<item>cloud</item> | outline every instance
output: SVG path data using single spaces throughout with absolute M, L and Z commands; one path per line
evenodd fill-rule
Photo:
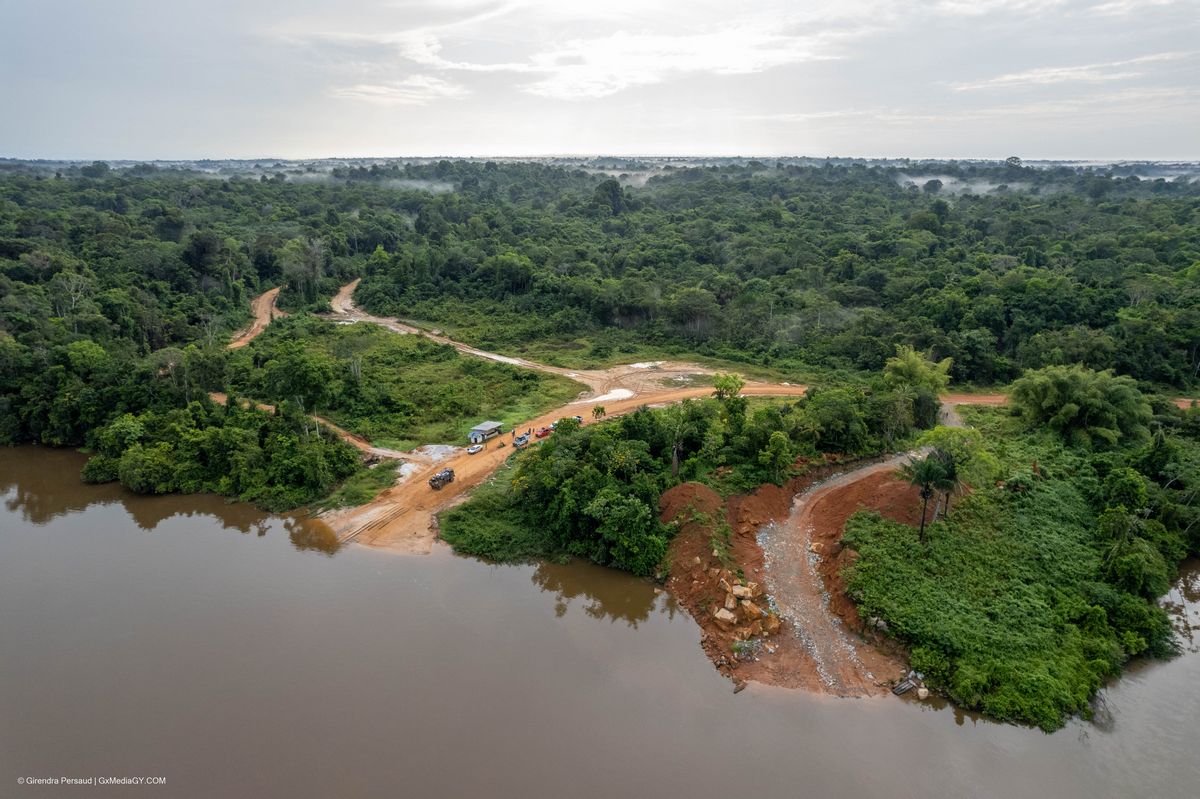
M 619 32 L 604 37 L 574 40 L 534 55 L 529 70 L 544 76 L 521 86 L 528 93 L 556 99 L 576 99 L 604 97 L 632 87 L 661 83 L 671 78 L 689 74 L 738 75 L 762 72 L 779 66 L 837 58 L 830 48 L 831 37 L 818 35 L 788 35 L 744 27 L 704 33 L 673 35 Z
M 737 75 L 761 72 L 778 66 L 839 58 L 832 49 L 835 42 L 849 34 L 822 33 L 789 35 L 764 29 L 741 27 L 696 34 L 660 34 L 620 31 L 602 37 L 573 39 L 534 53 L 521 61 L 489 62 L 450 59 L 443 56 L 442 38 L 426 29 L 363 36 L 337 35 L 329 37 L 342 44 L 358 41 L 364 44 L 391 44 L 403 59 L 430 70 L 443 72 L 498 73 L 538 76 L 519 87 L 530 94 L 557 99 L 601 98 L 632 87 L 659 83 L 687 74 Z
M 935 11 L 948 16 L 980 16 L 1000 11 L 1008 13 L 1041 14 L 1064 5 L 1065 0 L 940 0 L 933 5 Z
M 1176 88 L 1163 87 L 1155 89 L 1129 89 L 1086 96 L 1022 104 L 1009 104 L 979 108 L 944 111 L 926 111 L 885 107 L 861 109 L 837 109 L 745 115 L 740 118 L 751 121 L 785 123 L 819 122 L 826 120 L 860 125 L 872 123 L 939 125 L 973 121 L 999 121 L 1019 119 L 1029 120 L 1034 119 L 1061 120 L 1066 117 L 1099 114 L 1111 120 L 1119 116 L 1139 116 L 1178 107 L 1191 108 L 1200 98 L 1200 89 L 1180 87 Z
M 1166 7 L 1177 4 L 1181 0 L 1112 0 L 1095 6 L 1090 9 L 1094 14 L 1109 16 L 1116 16 L 1145 11 L 1147 8 Z
M 402 80 L 383 83 L 361 83 L 332 89 L 330 94 L 338 98 L 355 100 L 384 105 L 424 105 L 435 100 L 463 97 L 470 93 L 463 86 L 435 77 L 424 75 L 414 75 Z
M 880 29 L 884 13 L 877 0 L 848 0 L 843 4 L 818 5 L 791 11 L 785 6 L 752 15 L 731 15 L 726 4 L 699 1 L 687 10 L 646 0 L 619 0 L 587 5 L 582 13 L 568 3 L 529 0 L 489 5 L 457 4 L 449 16 L 401 30 L 339 31 L 302 25 L 275 32 L 281 40 L 315 47 L 323 56 L 345 64 L 364 63 L 355 50 L 376 59 L 381 73 L 400 68 L 422 67 L 427 73 L 504 73 L 517 77 L 514 87 L 528 94 L 555 99 L 602 98 L 633 87 L 657 84 L 686 75 L 740 75 L 764 72 L 774 67 L 844 57 L 838 45 Z M 509 58 L 490 60 L 480 57 L 480 49 L 505 52 Z M 392 55 L 380 57 L 379 47 Z
M 1136 78 L 1145 74 L 1145 70 L 1127 68 L 1137 65 L 1183 59 L 1195 54 L 1186 52 L 1166 52 L 1117 61 L 1076 66 L 1036 68 L 1002 75 L 978 81 L 953 83 L 949 86 L 956 92 L 1077 82 L 1095 83 Z

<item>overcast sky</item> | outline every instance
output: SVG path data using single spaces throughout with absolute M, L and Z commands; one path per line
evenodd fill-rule
M 0 157 L 138 158 L 604 154 L 755 155 L 1200 159 L 1200 0 L 792 0 L 785 2 L 591 0 L 0 0 Z

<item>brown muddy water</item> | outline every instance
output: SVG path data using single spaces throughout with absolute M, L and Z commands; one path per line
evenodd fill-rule
M 736 695 L 704 657 L 694 622 L 645 582 L 583 564 L 499 567 L 455 556 L 443 547 L 428 557 L 399 557 L 353 547 L 333 552 L 319 525 L 276 517 L 211 497 L 136 497 L 116 488 L 81 485 L 77 454 L 19 447 L 0 455 L 0 796 L 321 797 L 400 796 L 473 797 L 1013 797 L 1194 797 L 1200 794 L 1200 639 L 1184 641 L 1188 652 L 1174 661 L 1138 666 L 1105 693 L 1097 723 L 1075 721 L 1054 735 L 974 719 L 950 709 L 896 699 L 849 700 L 755 687 Z M 18 777 L 163 776 L 166 786 L 73 788 L 17 785 Z M 1200 571 L 1194 567 L 1170 598 L 1187 630 L 1200 629 Z

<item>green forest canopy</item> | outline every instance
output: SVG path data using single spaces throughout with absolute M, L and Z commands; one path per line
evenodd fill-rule
M 567 386 L 369 328 L 340 329 L 300 313 L 239 353 L 224 349 L 230 332 L 247 322 L 249 298 L 275 285 L 289 311 L 321 310 L 340 284 L 363 276 L 356 299 L 370 310 L 432 322 L 478 345 L 581 365 L 649 352 L 713 357 L 772 369 L 787 379 L 823 374 L 825 382 L 799 402 L 752 405 L 734 394 L 576 429 L 569 423 L 498 482 L 444 518 L 446 536 L 465 549 L 497 558 L 570 553 L 645 575 L 656 571 L 671 532 L 654 515 L 659 492 L 682 479 L 706 479 L 725 492 L 787 477 L 797 456 L 893 450 L 933 423 L 945 383 L 1015 384 L 1017 418 L 989 421 L 988 457 L 1003 469 L 1001 485 L 981 485 L 913 551 L 912 531 L 863 516 L 850 529 L 861 556 L 851 582 L 864 611 L 886 618 L 931 676 L 959 701 L 1001 716 L 1055 727 L 1130 655 L 1169 652 L 1170 634 L 1154 601 L 1185 554 L 1200 549 L 1197 502 L 1199 411 L 1182 412 L 1143 391 L 1193 392 L 1200 376 L 1200 184 L 1065 167 L 1036 170 L 1015 164 L 906 165 L 996 187 L 985 194 L 949 195 L 932 182 L 908 188 L 897 165 L 730 162 L 663 168 L 641 188 L 586 171 L 540 163 L 444 162 L 337 167 L 327 175 L 222 176 L 144 165 L 123 169 L 0 164 L 0 441 L 89 447 L 88 480 L 118 480 L 138 491 L 215 491 L 280 509 L 318 500 L 363 468 L 352 450 L 300 412 L 317 407 L 367 434 L 424 439 L 451 435 L 434 420 L 554 404 Z M 218 390 L 280 405 L 275 414 L 208 400 Z M 447 378 L 475 386 L 484 397 L 429 390 Z

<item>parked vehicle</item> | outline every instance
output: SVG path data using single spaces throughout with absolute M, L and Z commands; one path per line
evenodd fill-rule
M 451 468 L 446 468 L 433 475 L 429 480 L 429 484 L 433 489 L 437 490 L 454 481 L 454 472 Z
M 530 440 L 530 436 L 527 434 L 523 434 L 514 439 L 513 444 L 514 448 L 521 448 L 529 444 Z
M 554 431 L 548 427 L 542 427 L 537 430 L 535 434 L 537 438 L 544 438 L 550 435 Z
M 481 444 L 476 444 L 469 446 L 466 450 L 468 454 L 476 454 L 482 451 L 485 447 Z

